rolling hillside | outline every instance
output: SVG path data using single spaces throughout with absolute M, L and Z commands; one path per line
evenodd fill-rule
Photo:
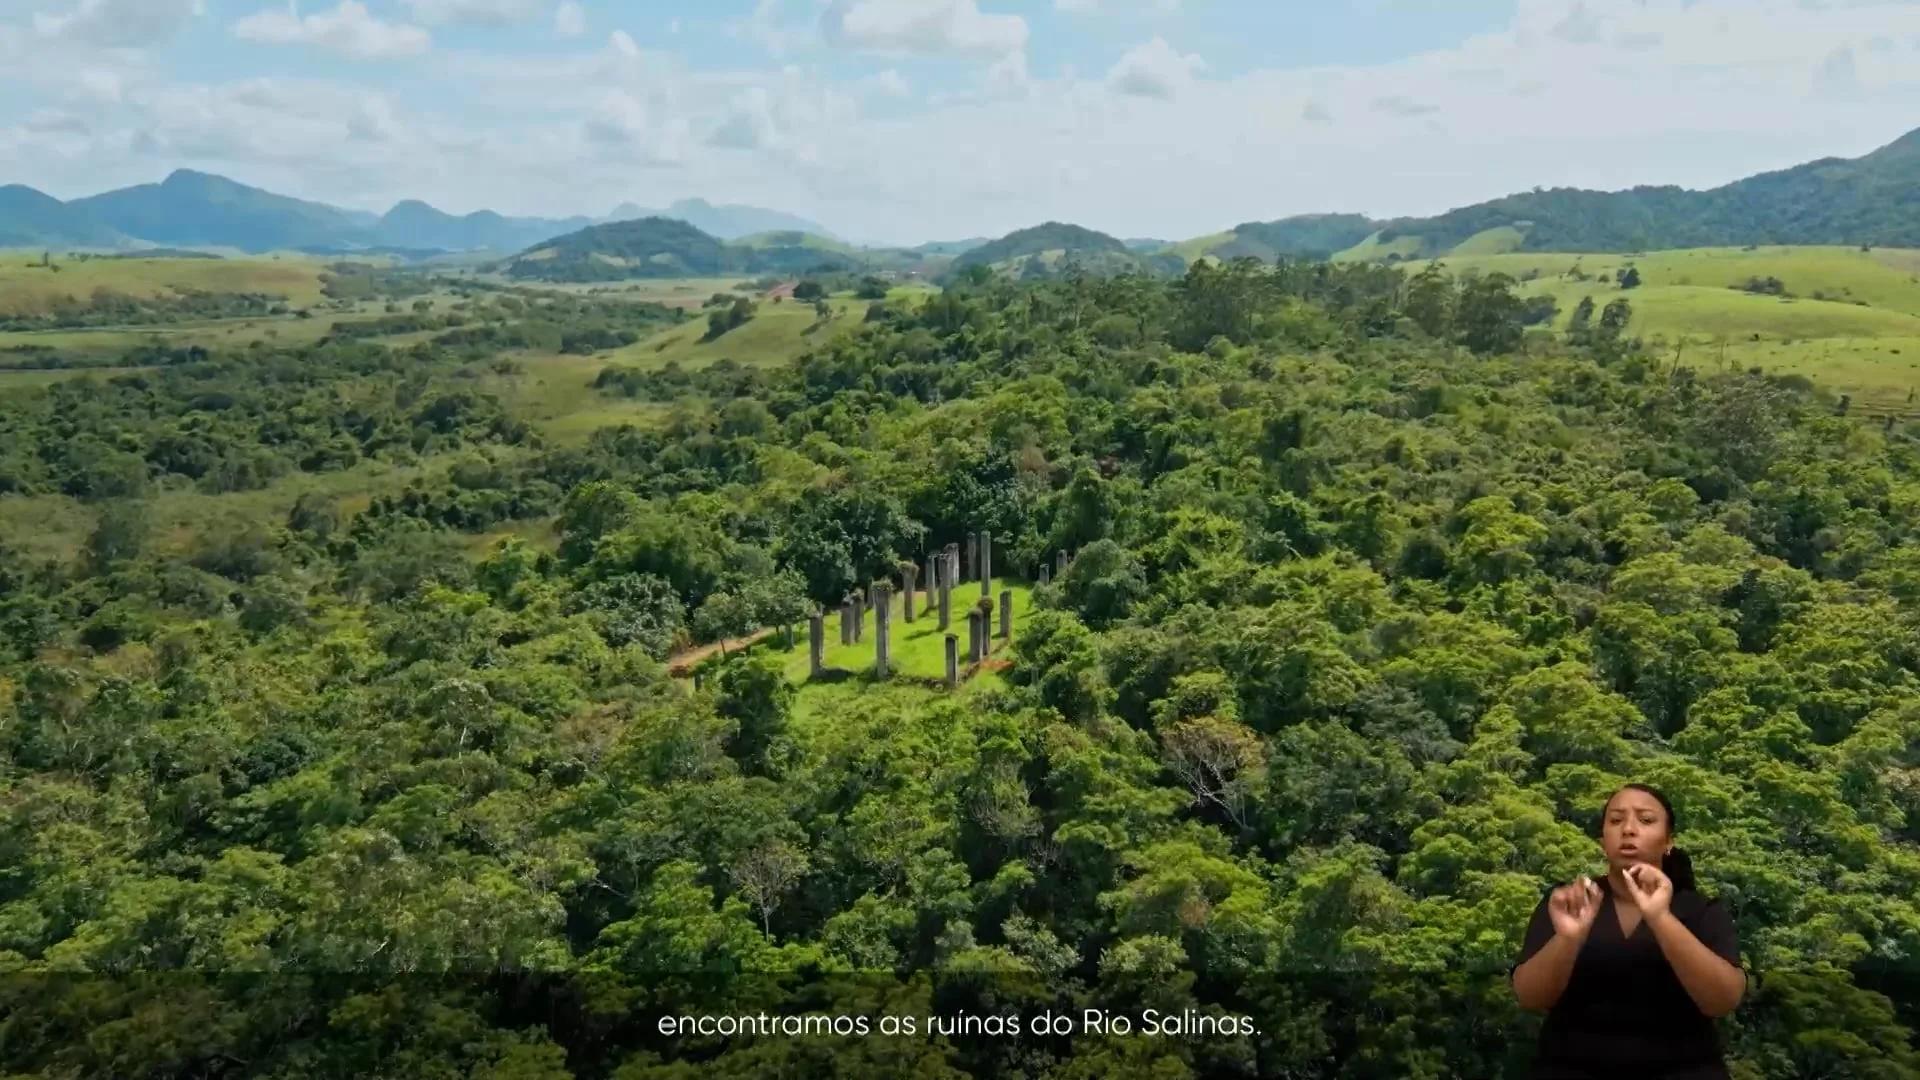
M 1701 192 L 1675 187 L 1640 187 L 1620 192 L 1556 189 L 1518 194 L 1454 210 L 1434 218 L 1393 220 L 1345 253 L 1344 258 L 1424 257 L 1443 254 L 1489 254 L 1509 250 L 1577 252 L 1632 251 L 1758 245 L 1858 245 L 1920 248 L 1920 129 L 1858 159 L 1826 158 Z
M 35 189 L 17 184 L 0 187 L 0 247 L 23 247 L 78 244 L 86 246 L 117 247 L 125 244 L 128 239 L 89 215 Z
M 512 252 L 591 226 L 659 216 L 681 220 L 726 241 L 775 229 L 825 235 L 826 229 L 803 218 L 750 206 L 714 206 L 700 199 L 682 199 L 665 210 L 647 210 L 626 202 L 604 218 L 507 217 L 486 209 L 457 217 L 418 200 L 402 200 L 383 216 L 291 198 L 211 174 L 181 169 L 159 183 L 138 185 L 65 202 L 23 185 L 0 186 L 0 247 L 47 246 L 86 249 L 124 249 L 151 246 L 230 249 L 245 253 L 291 250 L 338 254 L 374 251 L 440 253 L 481 251 Z
M 1163 250 L 1178 255 L 1188 262 L 1209 256 L 1223 260 L 1250 256 L 1268 262 L 1278 257 L 1325 258 L 1353 247 L 1381 228 L 1382 224 L 1359 214 L 1309 214 L 1268 222 L 1252 222 L 1239 225 L 1230 231 L 1166 246 Z
M 1053 276 L 1076 264 L 1089 273 L 1104 274 L 1132 272 L 1180 272 L 1186 263 L 1174 254 L 1140 254 L 1116 237 L 1075 225 L 1049 222 L 1018 231 L 961 253 L 951 264 L 950 271 L 957 274 L 975 267 L 985 267 L 999 274 L 1008 274 L 1028 280 Z
M 554 282 L 589 282 L 652 278 L 701 277 L 730 274 L 801 274 L 818 270 L 835 271 L 859 269 L 862 260 L 833 242 L 813 235 L 787 231 L 763 234 L 750 243 L 729 244 L 681 220 L 650 216 L 642 219 L 584 228 L 523 252 L 505 263 L 504 272 L 513 278 Z

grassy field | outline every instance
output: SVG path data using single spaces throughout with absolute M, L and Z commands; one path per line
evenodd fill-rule
M 576 294 L 599 293 L 678 307 L 697 309 L 716 293 L 725 292 L 750 295 L 752 290 L 741 287 L 746 283 L 742 276 L 675 279 L 642 279 L 616 282 L 570 283 L 526 282 L 495 274 L 480 274 L 475 279 L 502 285 Z
M 937 611 L 927 611 L 925 589 L 916 590 L 916 619 L 910 623 L 904 620 L 904 596 L 894 596 L 891 606 L 891 673 L 906 679 L 943 680 L 945 676 L 944 633 L 938 629 Z M 874 615 L 865 615 L 862 641 L 849 645 L 841 645 L 839 610 L 826 613 L 824 663 L 830 672 L 870 682 L 874 669 Z M 1014 634 L 1031 610 L 1032 592 L 1026 583 L 997 578 L 994 583 L 993 642 L 992 659 L 1003 659 L 1009 646 L 999 639 L 999 593 L 1006 589 L 1014 595 Z M 952 633 L 957 634 L 961 666 L 966 668 L 968 646 L 966 612 L 979 598 L 979 584 L 970 581 L 959 586 L 952 595 Z M 786 676 L 793 683 L 809 683 L 808 649 L 804 625 L 798 628 L 795 647 L 787 655 Z
M 1846 306 L 1863 300 L 1869 308 L 1920 316 L 1920 252 L 1888 249 L 1867 251 L 1846 247 L 1762 247 L 1753 249 L 1713 248 L 1633 254 L 1566 254 L 1523 252 L 1449 255 L 1439 261 L 1454 271 L 1504 272 L 1518 279 L 1536 278 L 1530 285 L 1550 284 L 1545 279 L 1561 279 L 1577 267 L 1584 273 L 1611 275 L 1630 264 L 1640 272 L 1642 286 L 1632 292 L 1636 308 L 1649 290 L 1673 287 L 1696 287 L 1735 295 L 1729 287 L 1754 278 L 1776 277 L 1798 300 L 1815 301 L 1816 292 Z M 1597 283 L 1564 280 L 1570 292 Z M 1417 273 L 1427 262 L 1415 261 L 1404 264 L 1410 273 Z
M 1332 256 L 1332 262 L 1381 260 L 1394 253 L 1407 257 L 1417 254 L 1422 243 L 1418 237 L 1402 237 L 1390 242 L 1382 242 L 1377 232 L 1353 247 Z
M 791 361 L 839 332 L 859 325 L 867 306 L 865 301 L 837 298 L 829 300 L 834 316 L 824 324 L 818 324 L 812 304 L 790 301 L 778 304 L 762 301 L 753 319 L 712 342 L 702 340 L 708 329 L 705 318 L 696 318 L 656 334 L 633 345 L 599 356 L 600 364 L 624 364 L 642 367 L 661 367 L 673 361 L 686 368 L 699 368 L 727 357 L 748 365 L 770 365 Z
M 320 302 L 323 262 L 309 259 L 108 259 L 68 260 L 55 256 L 58 272 L 27 263 L 38 261 L 40 252 L 0 252 L 0 313 L 29 313 L 45 310 L 58 296 L 84 300 L 100 287 L 136 296 L 154 296 L 184 288 L 219 293 L 259 292 L 285 295 L 291 305 L 304 306 Z
M 9 389 L 43 386 L 85 375 L 103 379 L 116 375 L 151 369 L 132 367 L 95 367 L 41 370 L 0 369 L 0 394 Z
M 459 455 L 450 455 L 443 461 L 429 460 L 415 466 L 398 466 L 370 461 L 335 473 L 290 475 L 259 491 L 209 494 L 193 490 L 165 491 L 151 500 L 155 541 L 163 550 L 184 550 L 199 536 L 226 523 L 244 521 L 281 523 L 301 495 L 312 492 L 336 498 L 343 520 L 365 508 L 376 495 L 402 491 L 409 481 L 448 467 Z M 77 554 L 98 517 L 93 507 L 63 495 L 0 497 L 0 535 L 15 537 L 34 555 L 69 558 Z
M 663 403 L 623 399 L 594 389 L 595 378 L 612 362 L 605 353 L 590 356 L 535 354 L 519 354 L 513 358 L 520 369 L 515 374 L 489 377 L 488 389 L 500 396 L 515 413 L 537 427 L 548 439 L 561 444 L 584 443 L 597 428 L 625 423 L 649 424 L 668 414 L 671 407 Z
M 1624 296 L 1635 313 L 1628 332 L 1646 340 L 1662 361 L 1683 363 L 1704 370 L 1761 368 L 1767 372 L 1803 374 L 1837 395 L 1850 395 L 1854 406 L 1872 415 L 1920 415 L 1908 396 L 1920 389 L 1920 252 L 1832 247 L 1765 247 L 1680 250 L 1621 255 L 1515 252 L 1448 256 L 1438 261 L 1450 271 L 1504 272 L 1520 280 L 1523 293 L 1554 296 L 1560 310 L 1554 327 L 1564 328 L 1582 297 L 1592 296 L 1597 308 Z M 1767 276 L 1779 279 L 1792 297 L 1752 294 L 1728 286 Z M 1641 286 L 1623 291 L 1612 278 L 1629 265 L 1640 273 Z M 1419 273 L 1426 261 L 1404 263 L 1409 273 Z

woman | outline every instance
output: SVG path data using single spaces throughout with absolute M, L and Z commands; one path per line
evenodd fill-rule
M 1532 1075 L 1537 1080 L 1632 1076 L 1636 1080 L 1724 1080 L 1729 1077 L 1714 1020 L 1737 1007 L 1746 988 L 1733 922 L 1720 901 L 1698 892 L 1688 856 L 1672 844 L 1677 821 L 1668 798 L 1652 787 L 1629 783 L 1612 796 L 1602 814 L 1601 841 L 1609 866 L 1605 888 L 1586 878 L 1556 887 L 1535 909 L 1511 981 L 1522 1008 L 1546 1013 Z

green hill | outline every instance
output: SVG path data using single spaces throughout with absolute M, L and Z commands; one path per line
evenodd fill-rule
M 761 233 L 730 245 L 682 220 L 657 216 L 589 227 L 556 238 L 519 254 L 505 264 L 505 273 L 514 278 L 555 282 L 585 282 L 656 278 L 708 277 L 735 274 L 792 274 L 859 270 L 865 263 L 861 254 L 829 239 L 792 230 Z
M 1393 220 L 1343 254 L 1347 258 L 1495 253 L 1502 250 L 1594 252 L 1766 245 L 1826 245 L 1920 247 L 1920 129 L 1858 159 L 1826 158 L 1699 192 L 1670 185 L 1609 192 L 1565 188 L 1522 193 L 1457 209 L 1434 218 Z
M 85 247 L 116 247 L 125 245 L 129 239 L 85 212 L 26 185 L 0 185 L 0 248 L 62 245 Z
M 1267 222 L 1252 222 L 1239 225 L 1230 231 L 1169 246 L 1168 250 L 1191 262 L 1206 255 L 1225 260 L 1249 256 L 1269 262 L 1278 257 L 1325 258 L 1354 246 L 1379 229 L 1381 224 L 1360 214 L 1309 214 Z
M 505 269 L 508 276 L 551 281 L 604 281 L 651 277 L 706 277 L 746 271 L 750 249 L 733 248 L 679 219 L 650 217 L 577 230 L 524 252 L 508 262 Z
M 762 250 L 778 248 L 807 248 L 853 256 L 861 250 L 840 241 L 816 234 L 792 230 L 776 230 L 749 235 L 730 242 L 733 246 Z
M 966 251 L 953 260 L 949 272 L 960 273 L 977 266 L 1031 280 L 1055 276 L 1073 264 L 1092 274 L 1112 274 L 1132 272 L 1158 272 L 1177 273 L 1184 270 L 1185 261 L 1174 254 L 1140 254 L 1116 237 L 1079 226 L 1054 221 L 1021 230 Z

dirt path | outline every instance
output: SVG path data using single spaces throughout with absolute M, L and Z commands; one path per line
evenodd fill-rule
M 747 637 L 703 645 L 672 655 L 668 660 L 670 674 L 675 677 L 686 677 L 695 666 L 720 651 L 723 643 L 730 652 L 758 642 L 778 632 L 777 628 L 765 628 Z

